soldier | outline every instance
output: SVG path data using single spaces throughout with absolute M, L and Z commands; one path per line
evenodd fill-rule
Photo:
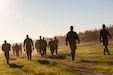
M 15 48 L 14 44 L 12 46 L 13 56 L 15 56 L 15 49 L 14 46 Z
M 45 39 L 44 38 L 43 36 L 43 43 L 44 55 L 46 55 L 46 49 L 47 51 L 46 47 L 47 49 L 47 43 Z
M 24 41 L 24 52 L 26 50 L 27 55 L 27 59 L 30 60 L 31 60 L 32 56 L 31 53 L 32 55 L 32 50 L 34 50 L 34 47 L 33 42 L 31 38 L 29 38 L 29 35 L 26 35 L 26 39 Z
M 20 46 L 16 43 L 14 48 L 16 52 L 16 56 L 19 57 L 19 54 Z
M 20 50 L 20 54 L 22 55 L 22 46 L 21 42 L 19 46 Z
M 110 39 L 112 38 L 108 31 L 108 30 L 105 29 L 105 24 L 102 25 L 103 28 L 100 32 L 100 34 L 99 39 L 101 43 L 102 41 L 105 48 L 104 49 L 104 55 L 105 55 L 106 50 L 109 56 L 110 54 L 110 53 L 107 47 L 108 45 L 108 37 L 109 35 Z
M 51 37 L 50 40 L 48 44 L 48 49 L 49 47 L 52 55 L 53 57 L 54 51 L 54 41 L 52 41 Z
M 42 57 L 44 56 L 43 42 L 42 37 L 43 36 L 40 36 L 39 43 L 39 51 Z
M 37 51 L 37 55 L 38 54 L 39 46 L 39 40 L 36 40 L 35 47 Z
M 55 36 L 54 39 L 54 50 L 56 50 L 56 54 L 58 54 L 57 49 L 58 51 L 58 44 L 59 42 L 57 38 Z
M 2 50 L 4 53 L 7 63 L 8 65 L 9 63 L 9 53 L 11 45 L 8 43 L 7 42 L 5 39 L 4 44 L 2 44 Z
M 76 40 L 78 40 L 78 45 L 80 42 L 78 35 L 74 30 L 73 32 L 73 26 L 71 26 L 70 29 L 71 30 L 67 33 L 66 38 L 66 46 L 68 46 L 68 41 L 71 49 L 72 62 L 73 61 L 75 60 L 75 51 L 77 48 L 76 44 Z

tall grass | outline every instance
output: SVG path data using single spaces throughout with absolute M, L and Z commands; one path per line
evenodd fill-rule
M 39 53 L 37 54 L 36 50 L 33 51 L 32 56 L 32 61 L 28 61 L 26 57 L 26 53 L 24 51 L 23 54 L 18 58 L 16 57 L 11 54 L 10 65 L 7 65 L 4 57 L 3 52 L 1 53 L 0 60 L 0 75 L 83 75 L 86 73 L 79 71 L 78 71 L 73 68 L 83 68 L 104 72 L 111 74 L 113 73 L 113 50 L 112 43 L 113 45 L 112 41 L 109 46 L 109 49 L 111 53 L 111 55 L 103 55 L 103 48 L 102 44 L 93 42 L 94 43 L 89 42 L 91 43 L 81 43 L 78 47 L 76 51 L 75 61 L 71 61 L 70 50 L 70 48 L 65 46 L 59 47 L 58 51 L 58 55 L 55 55 L 53 58 L 51 55 L 50 50 L 47 50 L 47 56 L 43 57 L 41 57 L 41 55 Z M 11 51 L 10 53 L 12 53 Z

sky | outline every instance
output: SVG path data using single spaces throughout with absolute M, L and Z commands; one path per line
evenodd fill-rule
M 87 30 L 97 29 L 101 28 L 102 24 L 107 24 L 105 25 L 109 26 L 109 24 L 113 24 L 113 0 L 0 0 L 0 44 L 2 44 L 5 39 L 6 41 L 10 43 L 23 42 L 26 37 L 27 33 L 31 39 L 39 39 L 39 36 L 48 37 L 61 36 L 66 35 L 69 30 L 70 26 L 73 25 L 74 27 L 74 31 L 78 32 L 77 33 L 86 31 Z

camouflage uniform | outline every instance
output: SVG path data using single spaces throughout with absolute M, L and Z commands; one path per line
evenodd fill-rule
M 44 56 L 44 50 L 43 45 L 43 41 L 40 37 L 39 44 L 39 51 L 42 57 Z
M 58 51 L 58 42 L 59 44 L 58 38 L 57 40 L 55 36 L 54 43 L 54 50 L 56 50 L 56 54 L 58 54 L 57 49 Z
M 20 47 L 16 42 L 14 49 L 16 50 L 16 56 L 19 57 L 19 53 Z
M 75 51 L 77 48 L 76 44 L 76 40 L 78 40 L 78 43 L 80 41 L 77 33 L 73 31 L 73 27 L 71 31 L 67 33 L 66 40 L 66 45 L 68 41 L 69 42 L 71 50 L 71 54 L 73 62 L 75 59 L 74 60 L 75 57 Z
M 43 37 L 43 45 L 44 55 L 46 55 L 46 51 L 47 43 L 45 39 Z
M 50 48 L 51 53 L 53 56 L 54 50 L 54 40 L 53 42 L 51 38 L 48 44 L 48 48 Z
M 100 36 L 99 37 L 100 41 L 102 41 L 104 46 L 105 46 L 104 50 L 104 54 L 105 56 L 105 51 L 107 51 L 107 52 L 110 56 L 110 53 L 107 47 L 108 45 L 108 35 L 111 39 L 112 38 L 108 31 L 108 30 L 105 29 L 105 25 L 103 23 L 103 28 L 100 32 Z
M 9 64 L 9 53 L 11 45 L 5 41 L 4 40 L 4 44 L 2 44 L 2 51 L 3 51 L 6 58 L 7 64 Z
M 34 50 L 33 42 L 31 38 L 27 37 L 24 41 L 24 47 L 25 49 L 23 50 L 26 50 L 28 60 L 31 60 L 32 55 L 31 55 L 33 48 Z

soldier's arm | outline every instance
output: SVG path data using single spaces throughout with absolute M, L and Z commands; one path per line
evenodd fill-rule
M 108 31 L 107 32 L 107 33 L 111 40 L 112 37 Z
M 80 40 L 78 34 L 77 35 L 78 45 L 80 42 Z
M 32 39 L 31 42 L 32 40 L 32 46 L 34 51 L 34 45 Z

